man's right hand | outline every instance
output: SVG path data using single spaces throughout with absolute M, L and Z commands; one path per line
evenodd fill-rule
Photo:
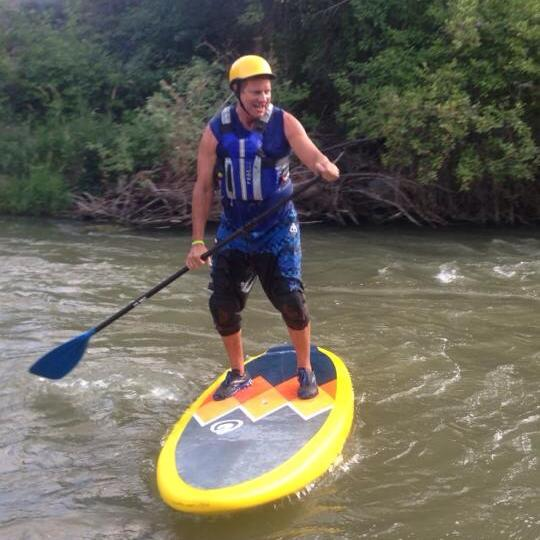
M 208 263 L 209 259 L 204 260 L 200 257 L 209 249 L 203 244 L 194 244 L 191 248 L 186 258 L 186 266 L 191 270 L 196 269 Z

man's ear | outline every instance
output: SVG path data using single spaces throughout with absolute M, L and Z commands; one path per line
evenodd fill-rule
M 231 89 L 237 97 L 240 95 L 242 83 L 241 81 L 233 81 L 233 82 L 231 85 Z

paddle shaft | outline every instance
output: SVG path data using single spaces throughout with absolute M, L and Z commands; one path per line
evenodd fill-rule
M 222 247 L 242 235 L 246 234 L 264 219 L 273 213 L 282 206 L 302 193 L 319 181 L 319 177 L 316 177 L 301 186 L 288 196 L 282 199 L 238 229 L 233 233 L 216 244 L 200 257 L 205 260 L 211 256 Z M 135 299 L 111 316 L 97 325 L 94 329 L 94 333 L 99 332 L 130 311 L 160 291 L 174 281 L 189 271 L 188 267 L 184 266 L 149 290 Z

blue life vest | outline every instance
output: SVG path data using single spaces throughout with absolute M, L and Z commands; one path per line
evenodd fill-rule
M 248 130 L 242 125 L 235 109 L 235 105 L 224 107 L 210 122 L 210 127 L 218 142 L 217 149 L 217 173 L 220 185 L 224 216 L 233 227 L 239 227 L 262 212 L 276 202 L 279 198 L 283 198 L 292 193 L 292 184 L 289 173 L 289 164 L 290 146 L 285 136 L 283 122 L 283 110 L 270 104 L 266 113 L 253 130 Z M 265 220 L 254 231 L 261 230 L 280 217 L 290 206 L 285 204 L 283 208 Z

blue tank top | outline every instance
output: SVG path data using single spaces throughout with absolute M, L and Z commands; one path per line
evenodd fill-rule
M 209 126 L 217 140 L 217 173 L 220 184 L 223 212 L 223 217 L 231 227 L 238 228 L 261 213 L 280 199 L 292 194 L 292 185 L 289 174 L 289 164 L 290 146 L 285 136 L 283 121 L 283 110 L 270 105 L 266 115 L 255 130 L 247 130 L 241 123 L 234 106 L 225 107 L 210 121 Z M 281 219 L 292 208 L 292 203 L 285 205 L 267 218 L 254 229 L 255 233 L 267 229 L 269 225 Z

